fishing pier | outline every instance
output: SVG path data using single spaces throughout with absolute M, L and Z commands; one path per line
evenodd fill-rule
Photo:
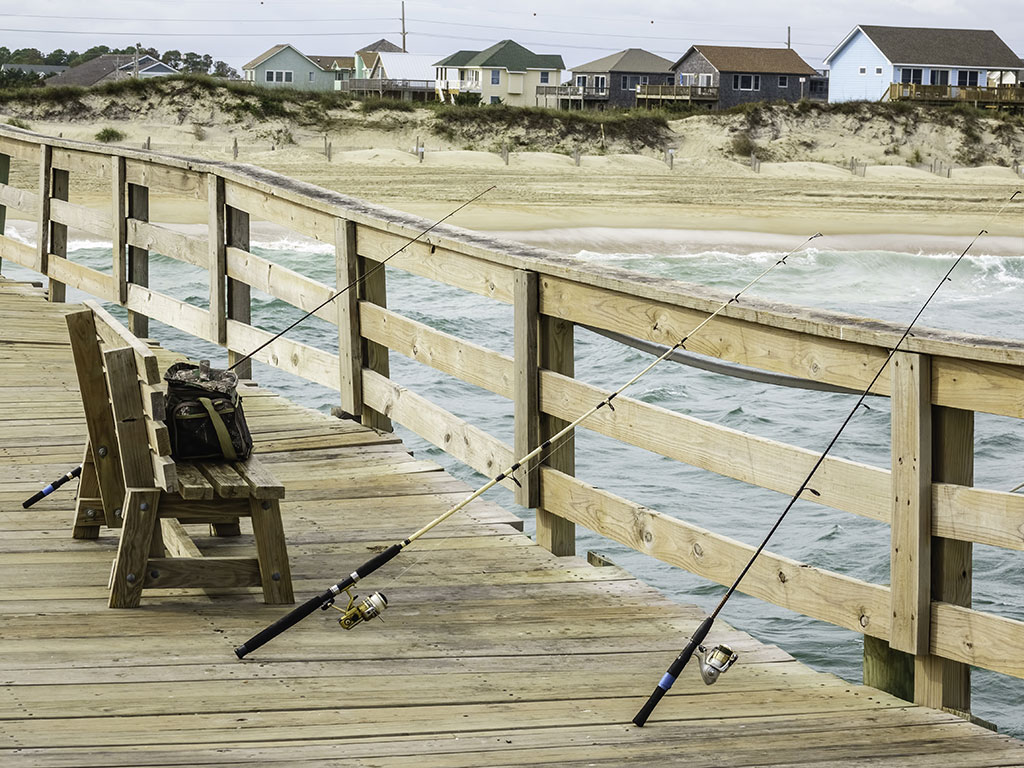
M 331 765 L 348 766 L 602 765 L 1005 766 L 1024 764 L 1024 744 L 970 722 L 970 667 L 1024 678 L 1024 622 L 971 608 L 973 543 L 1024 550 L 1024 496 L 973 486 L 975 412 L 1024 419 L 1024 344 L 915 328 L 876 388 L 892 402 L 892 462 L 883 468 L 829 456 L 815 476 L 813 502 L 890 525 L 891 581 L 874 584 L 764 551 L 740 586 L 741 592 L 864 635 L 864 686 L 821 673 L 719 621 L 707 641 L 737 650 L 740 661 L 711 688 L 688 668 L 642 730 L 629 723 L 658 677 L 705 615 L 699 608 L 672 602 L 622 569 L 576 552 L 576 525 L 718 584 L 731 584 L 754 548 L 576 479 L 573 442 L 501 483 L 536 514 L 536 539 L 523 536 L 521 520 L 486 499 L 476 499 L 364 583 L 392 600 L 383 620 L 345 632 L 319 611 L 240 662 L 231 649 L 287 611 L 249 586 L 207 588 L 200 582 L 145 590 L 136 609 L 108 609 L 108 582 L 119 539 L 117 527 L 100 527 L 97 538 L 73 538 L 76 482 L 25 511 L 20 502 L 82 461 L 87 429 L 65 316 L 81 308 L 65 301 L 67 286 L 127 312 L 126 325 L 165 366 L 181 357 L 151 339 L 151 319 L 226 349 L 232 363 L 268 341 L 255 359 L 336 391 L 336 417 L 306 409 L 252 381 L 242 389 L 257 456 L 285 488 L 281 511 L 296 601 L 301 602 L 460 501 L 472 490 L 430 461 L 412 456 L 390 430 L 398 423 L 491 478 L 609 394 L 574 377 L 573 326 L 582 325 L 672 346 L 722 304 L 723 295 L 694 286 L 585 265 L 552 253 L 401 214 L 249 166 L 201 161 L 56 139 L 0 126 L 0 205 L 38 223 L 35 245 L 0 236 L 0 275 L 11 261 L 38 274 L 46 287 L 0 278 L 0 758 L 5 766 Z M 888 324 L 810 310 L 798 312 L 750 299 L 728 306 L 686 349 L 754 370 L 862 391 L 904 331 Z M 794 493 L 818 454 L 633 400 L 626 394 L 579 426 L 692 466 L 784 494 Z M 386 266 L 514 306 L 514 355 L 488 349 L 387 309 Z M 389 356 L 401 355 L 507 399 L 515 437 L 509 445 L 392 379 Z M 337 281 L 329 286 L 250 252 L 250 226 L 258 219 L 334 246 Z M 307 312 L 353 282 L 357 284 L 316 314 L 339 329 L 335 349 L 320 349 L 256 326 L 251 311 L 253 288 Z M 175 523 L 177 552 L 194 558 L 245 557 L 253 548 L 253 530 L 244 519 L 237 535 L 215 535 L 185 518 Z M 209 301 L 186 302 L 149 285 L 149 257 L 155 253 L 208 271 Z M 176 198 L 207 206 L 208 230 L 189 235 L 151 220 L 150 207 Z M 112 243 L 110 268 L 97 270 L 68 257 L 69 229 Z M 108 206 L 87 206 L 75 201 L 78 180 L 109 189 Z

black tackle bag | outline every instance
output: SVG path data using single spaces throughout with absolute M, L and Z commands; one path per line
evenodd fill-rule
M 238 376 L 229 370 L 210 369 L 208 360 L 199 365 L 183 362 L 173 364 L 163 376 L 167 385 L 165 421 L 170 433 L 172 458 L 176 460 L 214 459 L 244 460 L 252 453 L 253 442 L 243 414 L 241 399 L 237 392 Z

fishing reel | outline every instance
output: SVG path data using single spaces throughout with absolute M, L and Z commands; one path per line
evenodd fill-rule
M 335 605 L 332 600 L 329 605 L 344 614 L 337 620 L 343 629 L 350 630 L 359 624 L 376 617 L 382 620 L 381 613 L 387 608 L 388 602 L 386 597 L 380 592 L 375 592 L 357 603 L 358 596 L 353 596 L 350 588 L 345 590 L 349 598 L 347 607 L 343 609 Z
M 700 673 L 705 685 L 711 685 L 717 682 L 718 678 L 734 664 L 738 658 L 738 654 L 724 644 L 721 644 L 709 651 L 702 645 L 698 646 L 697 652 L 700 662 Z

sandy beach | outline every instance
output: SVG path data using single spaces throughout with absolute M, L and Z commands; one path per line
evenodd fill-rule
M 216 126 L 197 133 L 190 125 L 136 121 L 112 123 L 128 135 L 121 145 L 139 148 L 149 138 L 153 151 L 227 161 L 232 160 L 232 141 L 238 140 L 238 161 L 257 165 L 337 191 L 433 219 L 441 218 L 461 203 L 493 185 L 486 196 L 450 219 L 450 223 L 472 229 L 507 232 L 572 228 L 663 229 L 808 235 L 818 231 L 830 235 L 878 234 L 972 236 L 984 227 L 993 235 L 1024 238 L 1024 202 L 1017 202 L 996 216 L 1013 192 L 1024 187 L 1024 180 L 1010 167 L 955 168 L 950 179 L 896 160 L 869 165 L 863 178 L 853 174 L 836 159 L 869 151 L 849 138 L 832 142 L 828 162 L 763 162 L 759 173 L 723 155 L 721 129 L 687 123 L 675 151 L 672 169 L 658 153 L 583 155 L 578 166 L 570 155 L 546 152 L 512 151 L 507 166 L 498 152 L 455 148 L 433 136 L 406 135 L 413 131 L 356 130 L 329 136 L 331 159 L 326 158 L 324 134 L 293 128 L 292 143 L 276 145 L 258 132 Z M 205 206 L 166 200 L 155 194 L 151 201 L 152 220 L 176 223 L 205 222 Z M 99 125 L 35 122 L 33 131 L 90 141 Z M 72 180 L 72 201 L 99 206 L 107 204 L 106 185 Z M 16 185 L 34 189 L 33 169 L 13 167 L 11 181 Z M 426 148 L 422 163 L 413 152 L 418 138 Z

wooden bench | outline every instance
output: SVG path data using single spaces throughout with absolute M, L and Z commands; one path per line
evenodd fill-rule
M 266 603 L 292 603 L 294 598 L 279 503 L 285 488 L 253 457 L 241 462 L 219 461 L 175 462 L 171 457 L 169 433 L 163 421 L 165 388 L 155 353 L 95 302 L 85 302 L 86 309 L 66 315 L 88 430 L 72 535 L 79 539 L 97 538 L 102 525 L 122 530 L 110 578 L 109 607 L 136 607 L 145 588 L 211 588 L 261 586 Z M 217 536 L 239 535 L 239 518 L 251 517 L 257 557 L 204 557 L 182 524 L 208 523 Z

